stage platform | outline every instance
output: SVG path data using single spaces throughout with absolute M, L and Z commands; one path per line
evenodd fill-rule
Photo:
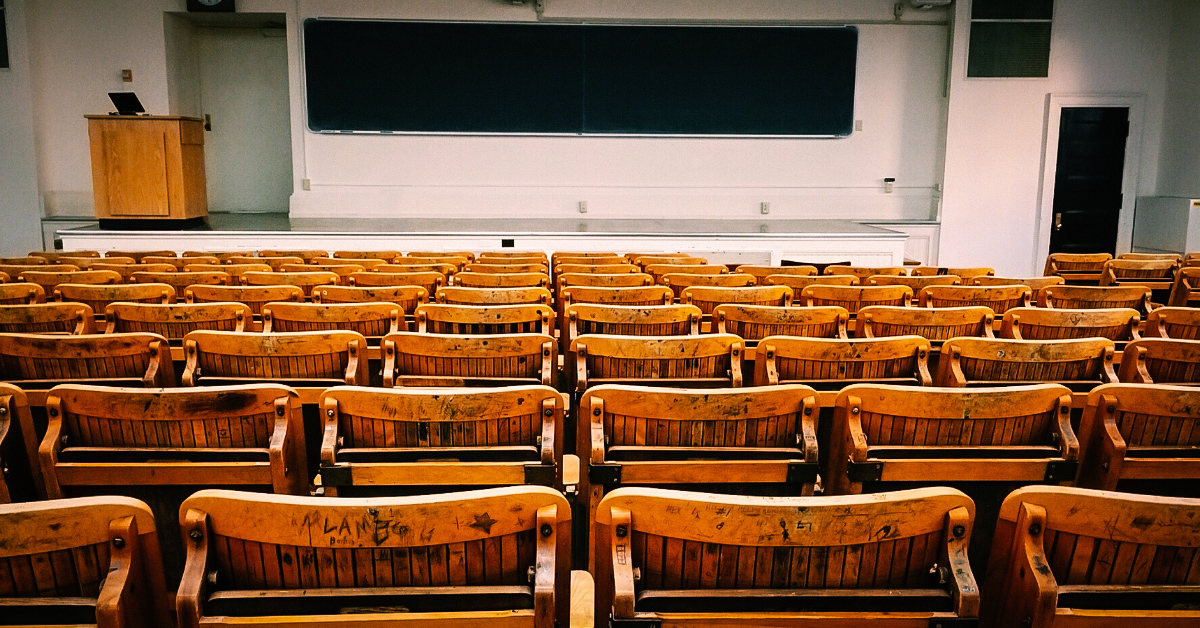
M 844 220 L 775 220 L 547 219 L 543 220 L 483 218 L 479 219 L 400 218 L 390 219 L 289 219 L 286 214 L 211 214 L 208 226 L 179 230 L 117 230 L 86 227 L 56 231 L 64 250 L 200 250 L 221 251 L 270 249 L 387 250 L 488 250 L 653 252 L 658 251 L 692 252 L 715 263 L 749 263 L 778 265 L 785 260 L 823 263 L 847 261 L 871 267 L 903 264 L 906 233 Z

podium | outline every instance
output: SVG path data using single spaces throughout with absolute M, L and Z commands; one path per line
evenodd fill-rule
M 204 224 L 208 218 L 205 171 L 203 122 L 200 118 L 173 116 L 142 116 L 88 115 L 96 216 L 102 229 L 150 228 L 155 229 L 183 228 Z

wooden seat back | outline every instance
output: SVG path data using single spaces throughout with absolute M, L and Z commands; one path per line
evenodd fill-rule
M 708 265 L 708 261 L 706 258 L 698 257 L 683 253 L 669 254 L 664 253 L 662 254 L 627 254 L 626 257 L 633 263 L 644 269 L 649 265 L 658 264 L 685 265 Z
M 10 384 L 0 383 L 0 454 L 6 467 L 5 473 L 0 474 L 0 505 L 18 501 L 29 501 L 45 497 L 45 492 L 40 467 L 36 464 L 38 446 L 37 433 L 30 410 L 27 394 L 18 387 Z
M 1042 291 L 1045 287 L 1062 285 L 1066 282 L 1062 277 L 1056 276 L 1025 278 L 1017 278 L 990 276 L 975 276 L 964 284 L 983 286 L 1018 285 L 1024 285 L 1030 288 L 1032 292 L 1031 303 L 1036 304 L 1043 303 Z
M 391 263 L 404 264 L 446 264 L 451 265 L 455 268 L 455 272 L 460 271 L 469 263 L 473 262 L 473 256 L 447 254 L 443 255 L 435 255 L 431 254 L 421 256 L 410 254 L 396 259 Z
M 114 256 L 112 257 L 97 258 L 83 257 L 66 257 L 60 258 L 58 264 L 67 264 L 77 266 L 79 270 L 92 270 L 95 265 L 100 264 L 114 265 L 133 264 L 138 263 L 133 257 L 126 257 Z
M 28 265 L 43 266 L 48 264 L 49 262 L 46 258 L 38 256 L 29 256 L 25 257 L 0 257 L 0 264 L 7 265 Z
M 579 273 L 564 273 L 556 274 L 556 285 L 558 294 L 561 294 L 563 289 L 570 286 L 593 287 L 632 287 L 653 286 L 654 278 L 648 274 L 640 273 L 601 274 Z
M 915 275 L 911 276 L 899 275 L 876 275 L 868 278 L 862 282 L 863 285 L 874 286 L 885 286 L 904 285 L 910 287 L 916 295 L 927 286 L 954 286 L 961 285 L 964 281 L 957 275 Z
M 94 263 L 89 266 L 89 270 L 94 270 L 99 271 L 108 270 L 116 272 L 120 274 L 123 282 L 128 282 L 133 272 L 152 272 L 159 273 L 175 271 L 179 269 L 173 264 L 162 263 L 156 264 L 134 263 L 130 264 L 122 263 L 108 263 Z
M 77 385 L 59 385 L 49 392 L 46 403 L 50 419 L 39 457 L 49 498 L 62 498 L 67 486 L 133 486 L 140 485 L 201 486 L 267 486 L 279 493 L 308 494 L 302 413 L 296 392 L 279 385 L 259 384 L 198 389 L 130 389 Z
M 673 303 L 673 292 L 666 286 L 607 287 L 585 286 L 569 286 L 559 292 L 559 301 L 564 308 L 581 303 L 634 306 L 667 305 Z
M 870 267 L 835 264 L 826 266 L 822 274 L 827 275 L 853 275 L 859 278 L 860 282 L 864 282 L 872 276 L 879 275 L 892 275 L 897 276 L 908 275 L 908 268 L 901 266 L 877 267 Z
M 243 285 L 254 286 L 268 286 L 289 285 L 301 288 L 304 292 L 306 297 L 310 297 L 314 287 L 325 285 L 337 285 L 341 283 L 341 279 L 336 273 L 324 271 L 288 272 L 261 272 L 251 271 L 241 274 L 241 281 Z
M 408 330 L 404 311 L 397 304 L 384 302 L 339 304 L 272 302 L 262 307 L 263 333 L 282 332 L 323 331 L 348 330 L 356 332 L 366 337 L 381 337 L 394 332 Z
M 541 287 L 489 288 L 474 288 L 458 286 L 449 286 L 438 289 L 436 296 L 437 303 L 465 305 L 496 305 L 535 304 L 552 305 L 553 297 L 548 289 Z
M 550 259 L 552 266 L 556 267 L 560 264 L 569 264 L 574 263 L 591 264 L 628 263 L 629 261 L 624 255 L 620 255 L 612 251 L 583 252 L 581 251 L 557 251 L 551 254 Z
M 407 333 L 387 335 L 382 341 L 383 361 L 383 383 L 385 387 L 418 386 L 464 386 L 553 385 L 557 366 L 557 352 L 554 338 L 546 334 L 502 334 L 467 336 L 463 335 Z
M 1195 340 L 1200 338 L 1200 308 L 1176 307 L 1162 307 L 1151 311 L 1146 321 L 1145 332 L 1146 337 L 1157 337 Z
M 815 266 L 806 265 L 792 266 L 777 266 L 746 264 L 742 264 L 737 266 L 734 272 L 740 274 L 747 274 L 753 276 L 758 284 L 765 284 L 768 276 L 775 275 L 813 276 L 818 274 Z
M 143 303 L 114 303 L 107 306 L 105 316 L 107 327 L 105 334 L 140 332 L 159 334 L 171 341 L 181 341 L 188 333 L 198 330 L 207 330 L 241 332 L 246 330 L 246 322 L 253 318 L 250 308 L 242 303 L 230 302 L 149 304 Z
M 923 337 L 936 344 L 957 336 L 994 337 L 993 327 L 994 315 L 991 309 L 983 306 L 953 307 L 929 309 L 888 306 L 871 306 L 862 308 L 859 312 L 855 334 L 859 338 L 869 338 L 914 335 Z
M 1031 305 L 1032 291 L 1029 287 L 1022 285 L 1010 285 L 1006 286 L 929 286 L 921 289 L 918 294 L 919 306 L 928 308 L 951 307 L 984 306 L 989 308 L 998 315 L 1002 315 L 1006 311 L 1015 307 L 1027 307 Z
M 1181 267 L 1177 255 L 1175 259 L 1154 259 L 1146 260 L 1124 259 L 1110 260 L 1105 263 L 1100 279 L 1100 286 L 1115 285 L 1142 285 L 1155 289 L 1165 290 L 1170 289 L 1174 279 L 1174 273 Z
M 270 272 L 281 272 L 284 265 L 295 264 L 304 264 L 305 260 L 301 257 L 297 256 L 256 256 L 236 257 L 229 258 L 226 263 L 231 265 L 240 264 L 257 264 L 266 265 L 270 268 Z
M 291 257 L 296 257 L 306 262 L 319 257 L 329 257 L 330 253 L 325 250 L 281 250 L 269 249 L 267 250 L 259 250 L 256 254 L 252 252 L 245 253 L 246 255 L 253 256 L 260 256 L 264 258 Z M 357 256 L 361 258 L 366 256 Z
M 1186 307 L 1200 302 L 1200 267 L 1195 266 L 1181 268 L 1177 271 L 1169 294 L 1167 304 L 1171 306 Z
M 474 261 L 476 257 L 475 252 L 465 251 L 409 251 L 401 259 L 409 258 L 432 257 L 455 257 L 464 258 L 468 261 Z
M 188 287 L 195 285 L 230 285 L 233 280 L 229 274 L 224 272 L 185 272 L 187 271 L 159 273 L 138 271 L 131 274 L 130 280 L 135 283 L 154 283 L 171 285 L 177 295 L 183 295 Z
M 402 258 L 396 263 L 379 265 L 373 269 L 374 272 L 387 273 L 438 272 L 446 276 L 452 276 L 460 270 L 460 266 L 456 263 L 439 262 L 425 263 L 409 262 L 407 258 Z
M 712 314 L 715 330 L 721 333 L 731 333 L 743 338 L 749 344 L 770 336 L 780 335 L 825 338 L 847 338 L 848 313 L 844 308 L 833 306 L 822 306 L 807 308 L 737 304 L 723 304 L 715 307 Z
M 695 305 L 707 316 L 711 316 L 717 306 L 725 304 L 734 304 L 788 307 L 792 305 L 793 293 L 792 287 L 784 286 L 717 287 L 713 286 L 693 286 L 683 289 L 681 299 L 683 303 Z
M 1123 352 L 1119 377 L 1120 381 L 1128 383 L 1189 384 L 1200 383 L 1200 340 L 1193 340 L 1158 338 L 1142 338 L 1129 343 Z
M 56 263 L 61 257 L 76 257 L 101 258 L 99 251 L 87 250 L 81 250 L 67 251 L 33 251 L 29 253 L 29 257 L 41 257 L 47 260 L 51 263 Z
M 1041 290 L 1041 300 L 1037 306 L 1066 309 L 1093 309 L 1128 308 L 1137 310 L 1140 314 L 1145 315 L 1152 309 L 1150 303 L 1151 289 L 1141 286 L 1081 286 L 1059 285 L 1046 287 Z
M 600 334 L 634 336 L 663 336 L 696 335 L 700 333 L 700 320 L 703 313 L 694 305 L 622 306 L 616 305 L 577 304 L 567 308 L 568 325 L 567 344 L 583 334 Z
M 177 271 L 182 271 L 187 264 L 192 263 L 221 264 L 220 258 L 210 255 L 193 255 L 184 257 L 150 256 L 144 257 L 141 262 L 142 264 L 153 265 L 163 264 L 172 266 Z
M 105 259 L 121 257 L 126 257 L 134 259 L 138 263 L 146 257 L 178 257 L 177 251 L 171 250 L 111 250 L 103 252 Z
M 640 267 L 624 262 L 622 258 L 612 258 L 619 261 L 580 262 L 566 263 L 558 263 L 553 268 L 555 276 L 563 274 L 620 274 L 641 273 Z
M 349 331 L 317 331 L 259 334 L 201 330 L 191 332 L 184 337 L 184 349 L 187 361 L 182 379 L 183 386 L 193 386 L 253 382 L 276 382 L 294 386 L 321 387 L 344 384 L 351 385 L 369 385 L 366 355 L 366 340 L 360 333 Z
M 1112 259 L 1112 255 L 1108 253 L 1086 254 L 1053 253 L 1048 255 L 1044 272 L 1044 276 L 1058 276 L 1067 281 L 1098 283 L 1106 262 Z
M 433 295 L 446 283 L 446 276 L 441 273 L 430 271 L 425 272 L 401 273 L 359 272 L 349 275 L 349 285 L 353 287 L 383 287 L 406 286 L 419 286 L 425 289 L 427 295 Z
M 970 284 L 968 280 L 982 276 L 991 276 L 995 274 L 994 268 L 990 267 L 944 267 L 922 266 L 915 266 L 910 269 L 910 275 L 923 277 L 932 276 L 956 276 L 960 278 L 963 284 Z
M 549 258 L 543 253 L 538 253 L 518 254 L 510 256 L 496 256 L 492 253 L 484 252 L 472 263 L 476 263 L 488 265 L 522 265 L 526 264 L 543 265 L 549 270 L 550 264 Z
M 851 385 L 838 393 L 830 439 L 829 472 L 826 481 L 826 494 L 855 494 L 863 492 L 863 483 L 890 482 L 915 482 L 933 485 L 967 482 L 1072 482 L 1076 476 L 1080 445 L 1071 426 L 1071 390 L 1058 384 L 971 389 L 951 388 L 918 389 L 884 385 Z
M 364 486 L 493 486 L 528 484 L 561 486 L 562 432 L 567 400 L 553 388 L 537 385 L 452 390 L 409 388 L 383 390 L 349 387 L 333 388 L 323 393 L 320 403 L 324 416 L 325 434 L 321 450 L 321 475 L 327 496 L 346 496 L 343 487 Z
M 476 255 L 474 261 L 481 261 L 489 258 L 496 259 L 507 259 L 535 257 L 548 263 L 550 257 L 543 251 L 487 251 L 485 250 Z
M 643 266 L 644 272 L 654 277 L 656 283 L 661 284 L 663 276 L 671 273 L 702 274 L 713 275 L 726 274 L 730 272 L 728 266 L 721 264 L 690 264 L 668 263 L 656 263 L 654 264 L 648 264 Z
M 389 260 L 373 258 L 347 258 L 325 257 L 312 258 L 308 263 L 315 270 L 325 270 L 327 266 L 361 266 L 364 270 L 369 271 L 383 264 L 389 263 Z
M 550 306 L 538 304 L 501 305 L 493 306 L 475 306 L 440 304 L 423 304 L 416 309 L 415 316 L 419 333 L 470 335 L 480 335 L 526 333 L 553 335 L 555 320 L 554 310 Z
M 900 336 L 887 338 L 845 339 L 808 338 L 785 336 L 769 336 L 759 341 L 756 352 L 754 378 L 755 385 L 773 385 L 789 383 L 802 383 L 822 389 L 840 388 L 849 383 L 860 382 L 897 383 L 929 386 L 933 383 L 928 368 L 930 341 L 918 336 Z
M 913 295 L 911 288 L 907 286 L 846 286 L 815 284 L 804 287 L 801 292 L 798 305 L 809 306 L 837 306 L 845 308 L 853 319 L 861 308 L 872 305 L 909 306 Z
M 155 520 L 149 506 L 138 500 L 124 497 L 106 496 L 5 505 L 0 505 L 0 564 L 6 565 L 0 577 L 0 591 L 4 591 L 5 623 L 33 625 L 93 625 L 99 628 L 148 628 L 172 625 Z
M 376 259 L 391 262 L 398 258 L 402 257 L 402 252 L 393 250 L 369 250 L 365 251 L 349 250 L 332 251 L 332 255 L 323 255 L 318 257 L 347 258 Z M 307 260 L 311 262 L 311 258 Z
M 230 276 L 229 285 L 241 285 L 241 275 L 247 272 L 271 272 L 271 267 L 266 264 L 246 263 L 248 264 L 206 264 L 187 263 L 184 267 L 184 272 L 206 272 L 204 273 L 221 272 Z
M 429 293 L 424 287 L 409 285 L 402 286 L 360 287 L 330 286 L 318 286 L 313 289 L 313 302 L 323 304 L 346 303 L 381 302 L 393 303 L 401 307 L 404 312 L 413 312 L 422 304 L 429 302 Z
M 69 334 L 95 334 L 94 313 L 89 305 L 81 303 L 35 303 L 37 304 L 0 305 L 0 333 Z
M 709 275 L 678 273 L 669 273 L 661 277 L 661 283 L 672 289 L 676 299 L 682 299 L 682 294 L 685 289 L 693 286 L 716 287 L 726 287 L 731 288 L 755 286 L 758 280 L 752 275 L 738 273 Z
M 166 387 L 175 386 L 175 376 L 168 343 L 162 336 L 145 333 L 125 333 L 69 336 L 28 334 L 0 334 L 0 380 L 18 385 L 26 389 L 45 389 L 64 382 L 94 383 L 117 386 Z
M 122 279 L 121 275 L 115 271 L 101 270 L 63 271 L 41 270 L 37 271 L 26 271 L 17 275 L 17 281 L 38 284 L 47 295 L 53 295 L 55 288 L 59 285 L 65 283 L 97 285 L 107 285 L 121 283 Z
M 1122 383 L 1098 386 L 1090 392 L 1079 429 L 1083 452 L 1078 485 L 1085 488 L 1117 491 L 1120 480 L 1173 480 L 1194 481 L 1200 478 L 1200 461 L 1195 452 L 1200 443 L 1200 431 L 1193 428 L 1200 417 L 1200 388 L 1157 384 L 1130 384 Z
M 180 255 L 181 259 L 196 258 L 203 258 L 214 257 L 223 262 L 235 256 L 244 256 L 254 252 L 240 251 L 185 251 Z
M 266 303 L 284 301 L 303 302 L 305 295 L 301 287 L 286 285 L 264 286 L 222 286 L 192 285 L 185 290 L 185 300 L 189 303 L 216 303 L 235 302 L 243 304 L 255 315 L 260 315 L 263 307 Z
M 1166 260 L 1182 262 L 1183 256 L 1173 253 L 1143 253 L 1127 252 L 1119 254 L 1117 259 L 1122 260 L 1160 261 Z
M 901 620 L 891 612 L 904 608 L 904 620 L 915 626 L 935 625 L 937 621 L 978 616 L 979 591 L 966 556 L 974 519 L 974 504 L 965 494 L 951 488 L 925 488 L 866 496 L 828 497 L 766 497 L 707 494 L 649 488 L 619 488 L 604 497 L 596 513 L 596 617 L 612 614 L 615 620 L 659 621 L 676 626 L 747 625 L 759 626 L 876 625 Z
M 785 285 L 793 288 L 794 292 L 798 293 L 808 286 L 813 285 L 855 286 L 860 284 L 859 277 L 852 275 L 802 275 L 774 274 L 768 276 L 765 281 L 766 285 Z
M 549 269 L 546 263 L 539 262 L 533 263 L 488 263 L 476 261 L 476 262 L 467 264 L 464 268 L 464 272 L 483 274 L 509 274 L 520 273 L 549 274 Z
M 1136 310 L 1125 308 L 1077 310 L 1022 307 L 1008 310 L 1004 315 L 1001 336 L 1005 338 L 1040 340 L 1099 337 L 1117 341 L 1135 340 L 1141 337 L 1139 329 L 1141 318 Z
M 548 288 L 550 284 L 550 277 L 542 272 L 493 273 L 466 271 L 454 275 L 455 286 L 482 288 L 498 288 L 535 287 Z M 475 265 L 468 265 L 469 269 Z
M 1021 625 L 1040 628 L 1066 624 L 1076 626 L 1193 626 L 1200 622 L 1200 613 L 1190 601 L 1195 599 L 1194 579 L 1188 575 L 1200 541 L 1194 522 L 1200 517 L 1200 500 L 1134 495 L 1055 486 L 1029 486 L 1010 493 L 1000 508 L 985 585 L 983 616 L 990 617 L 997 626 Z
M 981 383 L 1020 383 L 1053 382 L 1062 383 L 1076 389 L 1088 390 L 1099 384 L 1117 381 L 1113 365 L 1115 349 L 1113 341 L 1101 338 L 1058 340 L 1024 340 L 959 337 L 946 341 L 942 346 L 937 379 L 937 386 L 958 387 Z
M 570 585 L 570 507 L 561 493 L 547 487 L 525 486 L 412 497 L 330 499 L 322 497 L 281 496 L 217 490 L 200 491 L 183 503 L 179 517 L 187 539 L 188 556 L 177 604 L 180 627 L 219 624 L 224 619 L 284 622 L 292 626 L 344 626 L 347 616 L 338 614 L 342 607 L 356 607 L 355 623 L 365 620 L 376 626 L 404 624 L 418 625 L 527 626 L 542 628 L 568 625 Z M 354 569 L 368 560 L 375 567 Z
M 740 388 L 743 384 L 742 365 L 744 346 L 742 339 L 732 334 L 710 334 L 695 336 L 628 336 L 589 334 L 576 337 L 570 345 L 570 355 L 574 355 L 574 363 L 564 365 L 574 375 L 575 391 L 581 394 L 592 386 L 603 384 L 631 384 L 707 388 Z
M 337 285 L 349 285 L 349 278 L 351 274 L 365 271 L 367 268 L 362 265 L 349 263 L 343 264 L 336 263 L 332 264 L 317 264 L 285 264 L 280 267 L 280 271 L 286 273 L 309 272 L 329 272 L 338 276 Z
M 139 303 L 175 303 L 175 290 L 171 285 L 156 283 L 108 285 L 99 285 L 64 283 L 57 286 L 54 291 L 54 301 L 66 301 L 87 304 L 98 314 L 102 314 L 109 304 L 118 302 Z

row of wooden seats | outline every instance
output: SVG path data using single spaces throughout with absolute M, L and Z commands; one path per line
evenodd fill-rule
M 622 487 L 606 497 L 596 515 L 597 543 L 605 555 L 597 564 L 596 617 L 615 626 L 816 625 L 975 625 L 1013 627 L 1148 625 L 1193 626 L 1200 622 L 1194 603 L 1200 500 L 1160 498 L 1057 487 L 1029 487 L 1010 493 L 1000 510 L 991 560 L 981 590 L 966 551 L 976 525 L 975 505 L 968 496 L 949 488 L 918 489 L 856 498 L 761 498 Z M 427 497 L 329 500 L 206 490 L 191 496 L 178 511 L 189 557 L 175 602 L 179 625 L 345 626 L 353 613 L 353 625 L 566 626 L 570 604 L 567 593 L 570 510 L 562 496 L 548 489 L 496 489 Z M 12 589 L 6 607 L 42 623 L 55 614 L 72 623 L 93 614 L 99 627 L 172 626 L 153 513 L 137 499 L 88 498 L 0 508 L 0 560 L 34 567 L 12 571 L 0 582 Z

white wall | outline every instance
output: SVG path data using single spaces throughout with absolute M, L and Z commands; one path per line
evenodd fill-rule
M 1196 122 L 1200 109 L 1200 3 L 1193 0 L 1175 0 L 1172 4 L 1170 42 L 1170 61 L 1168 67 L 1168 86 L 1165 106 L 1163 140 L 1157 194 L 1164 196 L 1200 197 L 1200 125 Z
M 940 264 L 956 266 L 992 265 L 999 275 L 1024 276 L 1040 273 L 1046 250 L 1036 250 L 1041 166 L 1049 94 L 1145 94 L 1143 145 L 1134 148 L 1133 153 L 1140 161 L 1139 189 L 1126 191 L 1126 199 L 1153 192 L 1156 186 L 1168 52 L 1166 33 L 1170 30 L 1169 0 L 1056 0 L 1048 79 L 971 79 L 965 78 L 970 1 L 959 0 L 956 6 L 941 234 Z
M 4 237 L 0 237 L 0 256 L 18 256 L 42 248 L 36 162 L 28 47 L 26 0 L 8 0 L 5 4 L 10 69 L 0 69 L 0 222 L 3 226 Z

